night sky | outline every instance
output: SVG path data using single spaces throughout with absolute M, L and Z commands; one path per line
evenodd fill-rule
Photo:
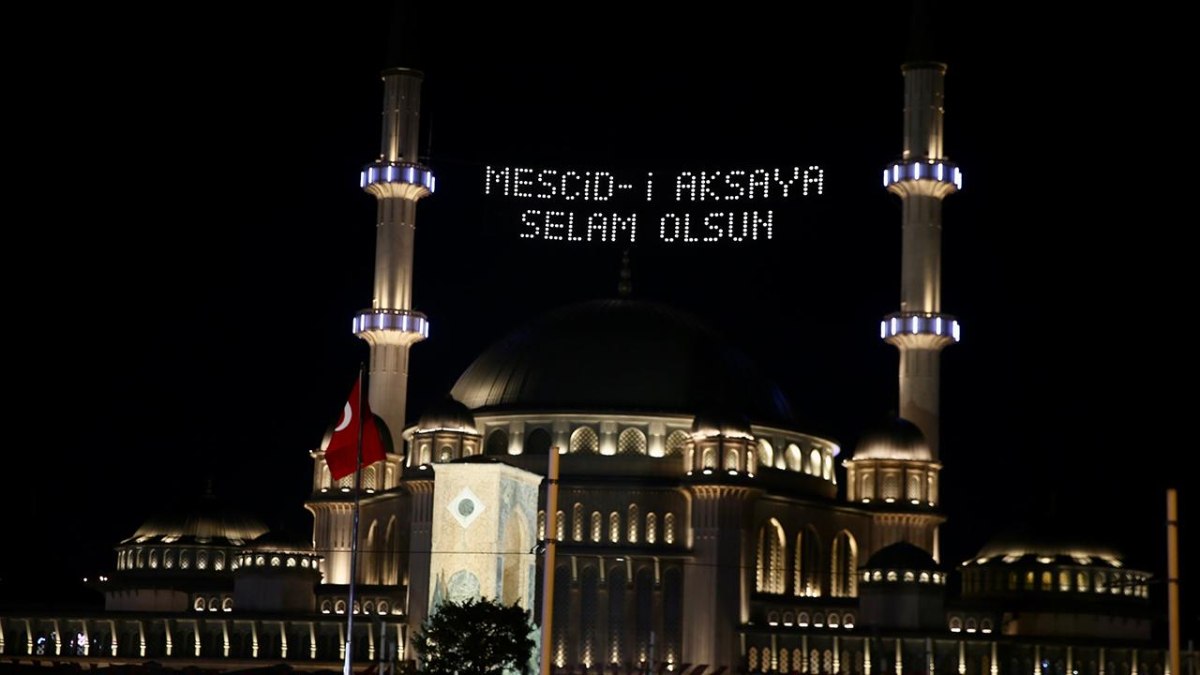
M 663 244 L 647 221 L 631 251 L 634 295 L 693 311 L 744 350 L 790 396 L 800 430 L 834 438 L 848 457 L 861 430 L 896 407 L 896 351 L 878 340 L 878 318 L 899 308 L 900 202 L 880 187 L 881 169 L 901 151 L 902 77 L 909 7 L 797 5 L 788 14 L 736 3 L 717 13 L 692 5 L 662 20 L 638 6 L 407 13 L 399 49 L 389 47 L 393 11 L 384 3 L 343 3 L 314 13 L 285 3 L 270 9 L 172 5 L 149 14 L 107 5 L 31 17 L 24 28 L 38 48 L 9 63 L 12 164 L 6 253 L 9 437 L 0 506 L 10 539 L 0 563 L 4 580 L 76 578 L 113 569 L 112 545 L 131 534 L 149 514 L 213 481 L 217 493 L 256 511 L 272 527 L 305 538 L 312 449 L 339 411 L 367 348 L 350 333 L 350 318 L 371 301 L 375 202 L 358 188 L 358 170 L 378 155 L 382 66 L 407 65 L 425 70 L 423 151 L 439 177 L 438 193 L 418 206 L 414 305 L 430 317 L 433 337 L 413 349 L 408 417 L 445 394 L 476 354 L 519 324 L 561 304 L 615 295 L 622 245 L 521 240 L 517 214 L 531 205 L 482 195 L 485 165 L 610 171 L 622 175 L 821 165 L 826 193 L 777 203 L 771 242 Z M 1194 513 L 1192 407 L 1190 208 L 1184 158 L 1195 153 L 1181 20 L 1139 5 L 1120 14 L 1053 15 L 1005 4 L 1002 14 L 965 14 L 951 6 L 937 19 L 936 55 L 948 63 L 946 149 L 965 171 L 965 190 L 944 205 L 943 308 L 963 322 L 963 343 L 945 350 L 942 362 L 943 561 L 961 562 L 1000 529 L 1053 514 L 1124 549 L 1136 565 L 1163 573 L 1164 487 L 1181 486 L 1185 518 Z

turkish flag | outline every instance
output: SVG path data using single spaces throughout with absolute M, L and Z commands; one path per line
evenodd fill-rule
M 330 470 L 331 478 L 336 481 L 357 471 L 358 445 L 361 426 L 362 452 L 362 465 L 366 466 L 385 459 L 385 452 L 379 430 L 366 398 L 361 395 L 361 376 L 356 382 L 344 407 L 342 415 L 334 430 L 325 452 L 325 458 Z M 360 399 L 362 410 L 358 410 Z

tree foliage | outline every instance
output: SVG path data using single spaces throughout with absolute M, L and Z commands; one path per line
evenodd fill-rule
M 420 654 L 423 670 L 432 675 L 501 675 L 505 669 L 518 671 L 523 670 L 531 657 L 535 644 L 531 636 L 533 628 L 530 622 L 530 613 L 517 605 L 505 606 L 496 601 L 486 598 L 443 603 L 424 621 L 420 632 L 413 637 L 412 642 Z

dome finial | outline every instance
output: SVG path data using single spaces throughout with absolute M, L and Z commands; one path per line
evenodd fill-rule
M 621 269 L 619 274 L 618 293 L 619 297 L 623 298 L 627 298 L 631 295 L 632 289 L 631 274 L 630 257 L 629 250 L 625 249 L 622 254 Z

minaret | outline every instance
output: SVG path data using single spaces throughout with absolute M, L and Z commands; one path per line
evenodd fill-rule
M 943 153 L 944 81 L 946 66 L 937 62 L 913 61 L 901 67 L 905 80 L 904 147 L 902 157 L 883 171 L 883 186 L 902 199 L 902 264 L 900 311 L 887 315 L 881 323 L 881 338 L 900 349 L 899 380 L 900 416 L 916 424 L 925 437 L 935 460 L 938 456 L 939 364 L 941 348 L 960 340 L 959 324 L 954 317 L 941 313 L 941 214 L 942 200 L 962 187 L 962 172 Z
M 429 336 L 426 316 L 413 310 L 411 294 L 416 202 L 436 188 L 432 172 L 417 161 L 421 72 L 394 67 L 383 72 L 385 90 L 380 157 L 362 170 L 359 185 L 378 199 L 374 295 L 371 308 L 360 311 L 353 320 L 353 332 L 371 345 L 369 404 L 372 412 L 383 418 L 391 438 L 391 451 L 383 464 L 363 468 L 362 485 L 367 494 L 396 487 L 401 469 L 409 350 L 411 345 Z M 313 495 L 305 506 L 314 515 L 313 536 L 314 546 L 324 557 L 322 568 L 326 584 L 348 584 L 350 576 L 354 475 L 344 477 L 335 484 L 330 479 L 322 448 L 311 453 L 314 459 Z M 376 565 L 374 552 L 367 551 L 358 570 L 358 581 L 364 582 L 367 572 Z
M 353 332 L 369 343 L 371 348 L 369 394 L 370 409 L 386 421 L 396 453 L 403 448 L 409 351 L 413 344 L 428 337 L 429 326 L 426 316 L 412 309 L 412 276 L 416 202 L 435 190 L 435 179 L 430 169 L 420 164 L 418 158 L 420 93 L 423 76 L 419 71 L 403 68 L 391 68 L 382 73 L 385 89 L 382 123 L 382 144 L 379 158 L 365 167 L 361 174 L 360 185 L 378 200 L 374 290 L 371 308 L 358 312 L 353 322 Z

